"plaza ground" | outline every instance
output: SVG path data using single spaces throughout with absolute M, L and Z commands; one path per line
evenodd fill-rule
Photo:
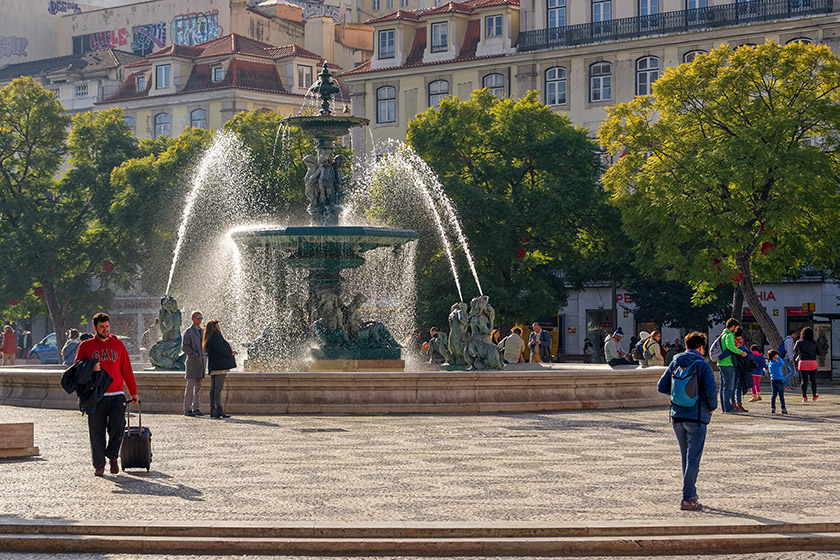
M 475 415 L 390 415 L 374 416 L 248 415 L 220 421 L 172 414 L 144 414 L 143 421 L 153 430 L 153 469 L 95 477 L 90 464 L 86 418 L 73 411 L 0 406 L 0 422 L 35 422 L 35 442 L 42 454 L 36 458 L 0 462 L 0 518 L 84 520 L 204 521 L 435 522 L 561 522 L 682 519 L 799 520 L 840 516 L 840 385 L 822 387 L 820 401 L 803 404 L 799 393 L 789 393 L 789 416 L 770 415 L 768 395 L 759 403 L 746 403 L 749 414 L 713 416 L 697 488 L 707 512 L 679 512 L 679 457 L 665 408 Z M 1 559 L 128 558 L 120 555 L 0 554 Z M 807 552 L 740 555 L 731 558 L 838 558 L 839 554 Z M 151 560 L 170 556 L 142 556 Z

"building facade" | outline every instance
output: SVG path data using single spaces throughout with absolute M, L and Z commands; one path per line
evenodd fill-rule
M 447 94 L 466 99 L 473 90 L 485 87 L 497 95 L 518 98 L 536 89 L 544 102 L 594 132 L 604 120 L 607 107 L 651 92 L 651 85 L 666 68 L 678 65 L 721 45 L 758 45 L 770 39 L 782 44 L 797 40 L 825 44 L 838 53 L 840 30 L 840 6 L 831 0 L 752 0 L 734 3 L 730 0 L 469 0 L 412 12 L 399 10 L 367 22 L 374 30 L 374 54 L 370 61 L 342 75 L 351 93 L 354 115 L 371 118 L 374 144 L 387 139 L 404 139 L 408 122 Z M 359 151 L 371 152 L 371 138 L 358 131 L 352 141 Z

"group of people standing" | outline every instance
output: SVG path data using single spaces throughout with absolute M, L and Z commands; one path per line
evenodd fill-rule
M 202 329 L 203 313 L 197 310 L 191 314 L 192 325 L 183 333 L 182 351 L 187 355 L 185 375 L 186 383 L 184 402 L 184 415 L 191 417 L 205 416 L 200 409 L 200 395 L 205 371 L 209 374 L 211 382 L 210 393 L 210 418 L 230 418 L 228 414 L 224 412 L 221 396 L 224 383 L 227 373 L 236 367 L 236 358 L 237 352 L 232 350 L 230 345 L 222 335 L 218 320 L 210 320 Z
M 743 331 L 738 320 L 731 317 L 727 322 L 721 335 L 709 348 L 709 357 L 717 362 L 720 372 L 720 387 L 716 382 L 712 367 L 704 356 L 708 340 L 706 334 L 694 331 L 685 337 L 686 351 L 675 355 L 658 382 L 658 392 L 671 395 L 670 418 L 680 451 L 683 486 L 680 510 L 697 511 L 704 509 L 697 497 L 696 482 L 706 437 L 706 428 L 719 401 L 723 413 L 747 412 L 742 403 L 742 397 L 752 391 L 752 402 L 761 400 L 760 381 L 764 373 L 769 374 L 772 388 L 771 413 L 775 413 L 778 397 L 782 413 L 786 415 L 785 393 L 797 370 L 801 374 L 803 402 L 808 402 L 808 385 L 810 381 L 813 402 L 817 400 L 816 374 L 820 350 L 812 328 L 806 326 L 799 333 L 793 332 L 785 340 L 780 348 L 769 351 L 766 359 L 756 344 L 748 349 L 743 341 Z

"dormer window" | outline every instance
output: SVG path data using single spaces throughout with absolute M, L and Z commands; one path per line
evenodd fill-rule
M 224 79 L 224 70 L 222 66 L 216 66 L 218 67 L 213 67 L 212 72 L 212 82 L 222 82 Z
M 146 90 L 146 77 L 144 76 L 138 76 L 136 79 L 136 89 L 139 93 Z
M 502 37 L 502 15 L 493 15 L 485 17 L 485 37 L 489 38 L 494 37 Z
M 170 82 L 170 65 L 168 64 L 156 66 L 156 81 L 155 85 L 156 89 L 165 89 L 169 88 Z
M 431 23 L 431 53 L 448 51 L 448 22 Z
M 380 59 L 395 58 L 395 29 L 388 29 L 378 31 L 378 58 Z
M 308 89 L 312 86 L 313 80 L 313 71 L 312 66 L 306 65 L 297 65 L 298 83 L 298 87 L 304 89 Z

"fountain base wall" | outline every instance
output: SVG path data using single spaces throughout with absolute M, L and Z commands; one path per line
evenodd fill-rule
M 591 364 L 555 364 L 549 367 L 533 370 L 438 372 L 293 372 L 285 373 L 231 372 L 226 378 L 223 398 L 227 412 L 265 414 L 303 413 L 348 414 L 513 412 L 657 406 L 668 404 L 668 396 L 656 392 L 656 384 L 664 368 L 630 369 L 613 369 L 608 366 Z M 32 407 L 77 409 L 76 396 L 66 394 L 60 385 L 61 369 L 16 367 L 0 368 L 0 404 Z M 182 413 L 184 374 L 176 372 L 142 372 L 135 373 L 144 411 Z M 208 406 L 209 380 L 203 386 L 202 402 Z

